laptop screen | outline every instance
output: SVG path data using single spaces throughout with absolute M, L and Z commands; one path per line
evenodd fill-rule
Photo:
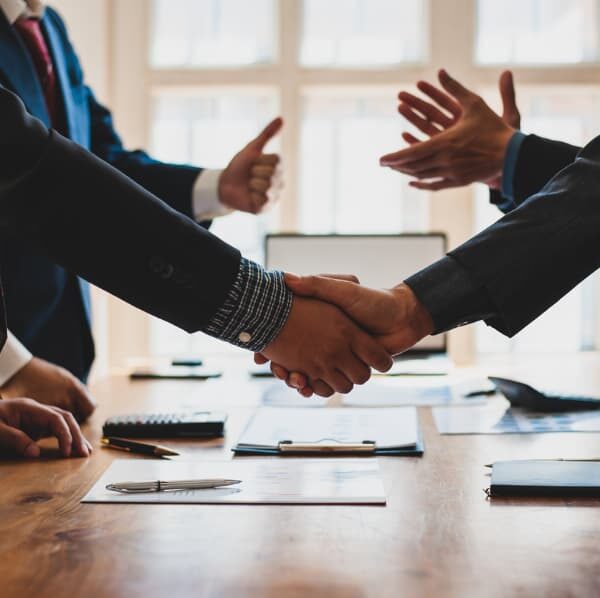
M 376 288 L 390 288 L 414 273 L 444 256 L 446 249 L 446 239 L 444 234 L 433 233 L 428 234 L 370 235 L 267 235 L 265 259 L 267 269 L 278 269 L 299 274 L 334 273 L 344 273 L 357 275 L 362 284 Z M 426 338 L 415 346 L 415 351 L 441 352 L 446 350 L 446 335 L 443 334 Z

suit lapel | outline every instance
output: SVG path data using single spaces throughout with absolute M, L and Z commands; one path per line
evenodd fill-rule
M 60 37 L 52 21 L 45 15 L 41 21 L 41 27 L 47 41 L 49 50 L 53 63 L 57 79 L 65 120 L 66 132 L 66 136 L 80 143 L 80 140 L 74 138 L 76 128 L 74 118 L 74 114 L 75 108 L 71 92 L 71 86 L 64 53 Z
M 18 34 L 10 24 L 0 9 L 0 72 L 11 88 L 23 101 L 28 111 L 33 115 L 44 122 L 45 126 L 50 127 L 50 118 L 45 103 L 43 92 L 33 63 L 27 50 Z

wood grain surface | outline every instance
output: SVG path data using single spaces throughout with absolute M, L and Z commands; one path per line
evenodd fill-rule
M 203 597 L 287 597 L 338 598 L 419 596 L 600 596 L 600 500 L 488 500 L 483 491 L 489 480 L 484 464 L 497 459 L 600 456 L 600 434 L 563 434 L 447 437 L 437 434 L 429 409 L 419 410 L 427 450 L 422 458 L 388 457 L 379 459 L 388 498 L 387 507 L 326 506 L 148 505 L 79 504 L 80 500 L 113 458 L 128 458 L 128 454 L 99 448 L 102 421 L 110 415 L 141 410 L 170 410 L 193 405 L 227 410 L 230 419 L 226 441 L 168 442 L 194 459 L 231 459 L 230 445 L 237 439 L 268 381 L 250 380 L 244 371 L 215 382 L 130 382 L 124 377 L 115 377 L 94 385 L 93 391 L 101 406 L 83 429 L 96 448 L 91 459 L 60 459 L 50 443 L 40 461 L 28 462 L 3 458 L 0 462 L 0 597 Z M 600 358 L 593 354 L 568 363 L 559 359 L 550 367 L 547 360 L 494 364 L 493 373 L 504 376 L 516 371 L 546 380 L 549 375 L 600 391 Z

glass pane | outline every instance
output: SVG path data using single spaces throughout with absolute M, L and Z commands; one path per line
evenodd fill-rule
M 477 324 L 476 345 L 479 352 L 491 353 L 508 351 L 521 353 L 538 352 L 566 352 L 594 348 L 598 303 L 596 299 L 599 276 L 594 274 L 511 340 L 482 324 Z M 595 136 L 600 126 L 600 89 L 570 90 L 533 90 L 520 89 L 518 101 L 523 117 L 522 131 L 581 145 Z M 487 188 L 480 186 L 477 190 L 475 217 L 476 229 L 480 230 L 499 218 L 500 212 L 488 202 Z M 489 94 L 497 104 L 496 92 Z
M 278 113 L 277 93 L 272 90 L 241 91 L 229 89 L 210 89 L 184 92 L 159 91 L 154 94 L 151 142 L 154 156 L 165 161 L 196 164 L 204 167 L 221 168 Z M 276 211 L 272 211 L 258 217 L 239 213 L 216 219 L 211 227 L 212 232 L 238 248 L 245 256 L 263 262 L 263 238 L 276 218 Z M 221 352 L 230 350 L 228 345 L 201 334 L 189 335 L 162 321 L 153 320 L 151 328 L 151 348 L 154 355 L 193 352 Z M 266 151 L 279 151 L 275 140 Z
M 301 48 L 301 63 L 306 66 L 325 67 L 375 66 L 422 61 L 425 57 L 426 23 L 427 0 L 303 0 L 303 32 Z
M 272 63 L 275 56 L 275 0 L 180 0 L 154 0 L 151 41 L 151 64 L 156 67 L 213 67 Z
M 402 130 L 406 128 L 396 112 L 395 94 L 393 90 L 363 91 L 354 92 L 316 89 L 304 92 L 300 157 L 300 224 L 302 232 L 319 233 L 387 233 L 424 230 L 427 226 L 428 203 L 426 195 L 407 186 L 408 179 L 388 169 L 380 168 L 378 161 L 380 155 L 398 149 Z
M 523 64 L 557 64 L 590 62 L 598 59 L 598 19 L 600 12 L 597 0 L 478 0 L 476 58 L 479 63 L 490 64 L 506 63 Z

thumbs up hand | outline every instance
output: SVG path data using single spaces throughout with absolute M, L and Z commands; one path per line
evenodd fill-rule
M 276 200 L 281 186 L 278 165 L 280 160 L 278 155 L 263 153 L 265 146 L 281 129 L 284 121 L 280 118 L 276 118 L 264 128 L 260 134 L 235 155 L 227 167 L 222 173 L 219 182 L 219 200 L 226 206 L 235 210 L 257 214 L 264 210 L 267 205 Z
M 418 87 L 450 114 L 446 114 L 431 105 L 403 92 L 400 96 L 401 104 L 398 111 L 431 138 L 421 142 L 408 133 L 402 136 L 411 146 L 383 157 L 379 160 L 382 165 L 416 178 L 409 184 L 416 188 L 432 191 L 462 186 L 475 182 L 483 182 L 492 186 L 498 185 L 502 171 L 506 148 L 519 123 L 519 113 L 515 102 L 512 76 L 508 73 L 501 78 L 500 88 L 504 106 L 504 119 L 495 113 L 482 98 L 463 86 L 442 69 L 439 73 L 439 81 L 446 94 L 428 84 L 422 84 Z M 420 115 L 410 108 L 415 107 Z

